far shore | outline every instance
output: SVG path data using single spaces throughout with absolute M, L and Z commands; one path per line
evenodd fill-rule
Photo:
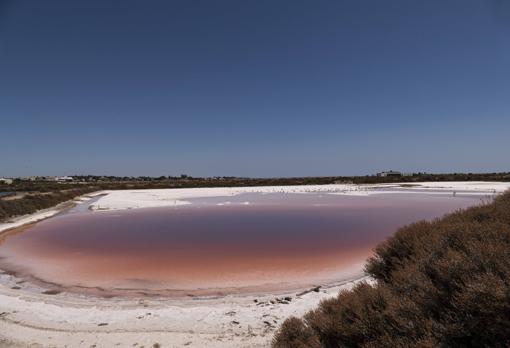
M 199 188 L 168 189 L 119 190 L 105 191 L 106 195 L 92 205 L 91 209 L 97 211 L 135 209 L 157 207 L 169 207 L 189 204 L 188 199 L 200 197 L 227 197 L 247 193 L 260 193 L 264 194 L 273 193 L 295 194 L 318 193 L 342 195 L 367 196 L 382 193 L 401 193 L 403 189 L 425 194 L 440 194 L 449 193 L 461 195 L 466 194 L 489 195 L 501 193 L 510 189 L 510 182 L 427 182 L 405 183 L 371 184 L 343 184 L 309 185 L 273 186 L 227 187 Z

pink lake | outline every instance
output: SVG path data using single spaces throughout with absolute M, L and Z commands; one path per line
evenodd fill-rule
M 365 197 L 324 194 L 244 194 L 227 198 L 214 198 L 194 199 L 192 205 L 167 208 L 156 208 L 103 212 L 91 212 L 81 207 L 29 226 L 9 232 L 0 238 L 0 268 L 50 288 L 108 296 L 178 296 L 219 295 L 292 289 L 318 284 L 335 282 L 359 275 L 363 263 L 371 254 L 373 248 L 400 227 L 422 219 L 430 219 L 461 208 L 479 204 L 480 196 L 441 194 L 382 193 Z

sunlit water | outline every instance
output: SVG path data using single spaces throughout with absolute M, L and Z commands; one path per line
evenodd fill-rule
M 191 205 L 166 208 L 156 208 L 103 212 L 89 212 L 85 204 L 55 217 L 4 235 L 0 240 L 0 268 L 15 272 L 19 276 L 73 291 L 93 291 L 98 293 L 128 295 L 173 295 L 200 294 L 207 295 L 294 288 L 325 282 L 334 282 L 359 274 L 363 264 L 376 244 L 383 240 L 399 227 L 421 219 L 430 219 L 458 209 L 480 203 L 480 196 L 441 194 L 420 194 L 412 193 L 379 194 L 363 197 L 326 194 L 245 194 L 229 197 L 194 199 Z

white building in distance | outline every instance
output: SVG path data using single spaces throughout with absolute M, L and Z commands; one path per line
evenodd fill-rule
M 399 171 L 389 170 L 390 171 L 385 171 L 377 173 L 377 176 L 380 177 L 397 177 L 408 176 L 412 176 L 412 173 L 403 173 Z

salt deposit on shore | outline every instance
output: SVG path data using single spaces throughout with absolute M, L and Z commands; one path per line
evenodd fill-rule
M 186 199 L 210 197 L 227 197 L 245 193 L 294 193 L 299 194 L 314 193 L 354 195 L 359 196 L 384 193 L 401 193 L 395 189 L 406 189 L 418 192 L 431 194 L 448 192 L 476 194 L 484 195 L 496 193 L 501 193 L 510 188 L 510 183 L 492 182 L 422 182 L 420 183 L 407 183 L 363 185 L 347 184 L 319 185 L 285 186 L 239 187 L 167 189 L 128 190 L 106 191 L 106 195 L 91 205 L 91 210 L 117 210 L 185 205 L 191 203 Z
M 334 296 L 342 289 L 348 289 L 361 279 L 354 280 L 330 287 L 311 288 L 298 292 L 275 295 L 228 296 L 220 298 L 172 300 L 154 299 L 133 300 L 117 298 L 104 299 L 64 294 L 45 294 L 36 288 L 28 289 L 20 289 L 14 278 L 8 275 L 0 275 L 0 347 L 128 347 L 139 346 L 152 347 L 157 342 L 163 347 L 186 347 L 236 348 L 240 347 L 253 348 L 267 348 L 276 329 L 287 317 L 294 315 L 299 316 L 316 306 L 321 300 Z

